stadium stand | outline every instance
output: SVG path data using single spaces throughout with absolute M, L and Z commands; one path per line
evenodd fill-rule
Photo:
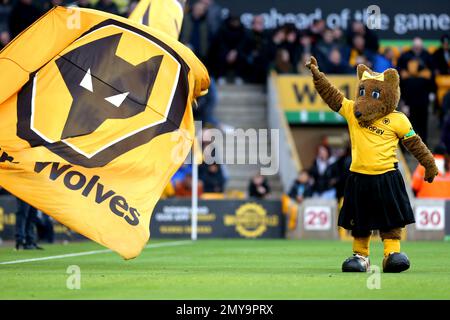
M 267 96 L 261 85 L 236 85 L 228 84 L 219 87 L 219 103 L 217 109 L 217 116 L 220 121 L 224 123 L 231 123 L 233 127 L 245 130 L 262 129 L 268 128 L 268 119 L 266 110 Z M 257 145 L 249 145 L 257 142 L 245 140 L 245 144 L 237 146 L 246 148 L 244 149 L 236 149 L 235 164 L 226 164 L 229 180 L 227 184 L 227 190 L 238 190 L 243 192 L 247 191 L 250 180 L 258 171 L 261 165 L 257 164 L 247 164 L 258 162 L 257 154 L 252 153 L 248 153 L 248 150 L 257 150 Z M 279 197 L 283 191 L 278 175 L 268 176 L 268 182 L 272 190 L 271 197 Z M 225 133 L 226 147 L 231 149 L 235 145 L 234 132 L 229 131 Z M 248 163 L 244 166 L 238 163 Z M 270 151 L 270 140 L 268 148 Z

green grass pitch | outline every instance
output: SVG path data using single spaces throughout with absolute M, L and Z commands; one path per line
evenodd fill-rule
M 367 289 L 367 279 L 371 274 L 353 274 L 340 272 L 341 263 L 351 252 L 351 243 L 338 241 L 250 240 L 201 240 L 180 245 L 145 249 L 138 258 L 126 262 L 112 252 L 16 264 L 0 264 L 0 299 L 450 299 L 450 242 L 403 242 L 402 249 L 409 255 L 412 265 L 411 269 L 401 274 L 380 274 L 380 289 Z M 4 246 L 0 248 L 0 262 L 74 253 L 104 249 L 91 242 L 47 245 L 45 251 L 16 251 Z M 81 268 L 81 289 L 71 290 L 66 288 L 67 267 L 75 264 Z M 381 265 L 382 255 L 382 245 L 379 241 L 372 243 L 371 262 L 375 265 Z M 150 243 L 162 243 L 155 240 Z

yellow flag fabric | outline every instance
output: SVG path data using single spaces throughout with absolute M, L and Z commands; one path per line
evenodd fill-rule
M 0 185 L 15 195 L 51 216 L 68 227 L 117 252 L 126 259 L 136 257 L 148 241 L 151 212 L 171 177 L 185 159 L 191 147 L 194 136 L 194 127 L 191 104 L 193 100 L 206 91 L 209 85 L 209 76 L 203 65 L 188 48 L 166 34 L 123 18 L 94 10 L 56 7 L 13 40 L 0 54 Z
M 174 38 L 178 39 L 183 21 L 185 0 L 141 0 L 130 15 L 129 19 L 141 23 L 145 25 L 165 32 Z

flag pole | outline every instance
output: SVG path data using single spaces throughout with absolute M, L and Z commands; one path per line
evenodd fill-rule
M 197 229 L 198 207 L 198 169 L 196 149 L 197 149 L 196 143 L 198 138 L 195 136 L 194 142 L 192 146 L 192 156 L 193 160 L 192 165 L 192 179 L 191 206 L 192 204 L 191 211 L 191 240 L 197 240 Z

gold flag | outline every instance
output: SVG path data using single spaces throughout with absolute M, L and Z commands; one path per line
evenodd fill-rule
M 189 153 L 194 136 L 194 127 L 191 104 L 193 100 L 206 91 L 209 85 L 209 77 L 206 69 L 190 50 L 170 36 L 127 19 L 90 9 L 56 7 L 12 41 L 0 54 L 0 185 L 15 195 L 51 216 L 68 227 L 117 252 L 126 259 L 138 256 L 149 238 L 149 225 L 152 211 L 167 183 Z
M 159 30 L 166 33 L 174 38 L 178 39 L 180 33 L 183 20 L 185 0 L 141 0 L 130 15 L 129 19 Z

